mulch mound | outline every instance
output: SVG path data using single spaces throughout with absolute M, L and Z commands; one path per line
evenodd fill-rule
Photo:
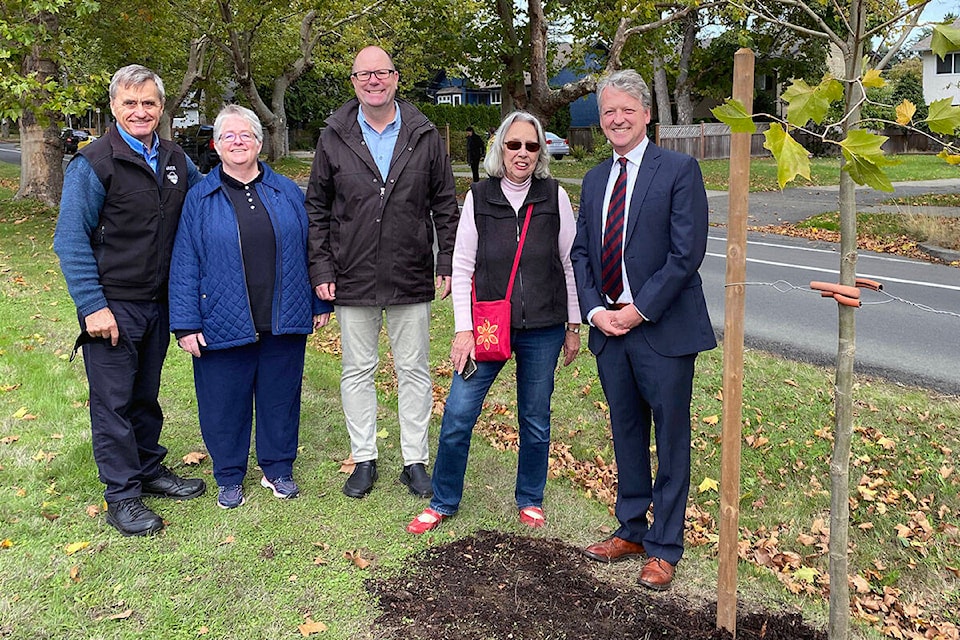
M 520 537 L 500 532 L 481 531 L 472 536 L 429 549 L 412 558 L 410 566 L 400 576 L 368 580 L 367 589 L 378 598 L 383 612 L 374 623 L 380 638 L 386 633 L 398 638 L 432 640 L 529 640 L 562 639 L 599 640 L 633 638 L 673 640 L 728 640 L 731 634 L 716 628 L 716 605 L 712 604 L 692 608 L 672 596 L 600 581 L 590 570 L 591 561 L 584 558 L 577 549 L 559 540 Z M 738 613 L 737 638 L 744 639 L 785 640 L 826 640 L 827 634 L 805 624 L 797 613 Z

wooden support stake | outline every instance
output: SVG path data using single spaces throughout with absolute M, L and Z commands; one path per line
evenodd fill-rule
M 732 133 L 731 140 L 726 268 L 725 313 L 723 344 L 723 373 L 722 396 L 723 401 L 720 500 L 720 521 L 717 626 L 736 636 L 738 537 L 743 373 L 744 282 L 746 273 L 746 225 L 748 210 L 750 173 L 751 133 Z M 748 113 L 752 114 L 754 85 L 754 53 L 742 47 L 735 55 L 733 81 L 733 98 L 741 102 Z

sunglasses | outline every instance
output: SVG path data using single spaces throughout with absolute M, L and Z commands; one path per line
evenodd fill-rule
M 528 142 L 524 143 L 513 140 L 505 142 L 506 148 L 512 151 L 517 151 L 521 149 L 521 147 L 525 146 L 526 150 L 531 153 L 535 153 L 540 150 L 541 146 L 538 142 Z

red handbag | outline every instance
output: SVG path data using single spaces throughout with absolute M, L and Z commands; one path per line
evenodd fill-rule
M 475 281 L 472 286 L 472 306 L 473 328 L 475 343 L 475 360 L 480 361 L 505 361 L 511 358 L 510 332 L 511 312 L 511 296 L 517 270 L 529 223 L 532 216 L 533 204 L 529 204 L 526 216 L 520 237 L 507 288 L 505 299 L 486 301 L 477 301 Z

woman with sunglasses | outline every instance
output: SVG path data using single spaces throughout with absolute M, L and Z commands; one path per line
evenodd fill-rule
M 498 129 L 483 164 L 489 178 L 473 184 L 465 200 L 459 223 L 453 257 L 452 290 L 456 331 L 450 352 L 455 372 L 445 407 L 432 479 L 433 496 L 429 507 L 406 526 L 409 533 L 422 534 L 437 527 L 441 521 L 457 512 L 461 500 L 472 432 L 487 393 L 506 362 L 476 362 L 471 303 L 473 285 L 478 300 L 504 299 L 521 232 L 528 214 L 530 218 L 511 297 L 510 345 L 516 360 L 516 382 L 519 430 L 519 448 L 515 498 L 521 524 L 540 528 L 546 523 L 542 505 L 547 474 L 550 437 L 550 406 L 558 357 L 562 349 L 564 366 L 572 363 L 580 348 L 578 301 L 570 256 L 576 226 L 568 195 L 550 175 L 544 131 L 539 121 L 529 113 L 516 111 L 507 116 Z
M 238 105 L 227 105 L 216 118 L 212 135 L 222 164 L 188 192 L 174 245 L 169 288 L 171 325 L 181 349 L 192 355 L 201 433 L 212 460 L 214 477 L 219 487 L 217 504 L 227 510 L 244 504 L 243 482 L 247 471 L 254 409 L 256 405 L 256 456 L 263 475 L 259 483 L 279 499 L 292 499 L 300 493 L 292 474 L 298 446 L 301 386 L 307 333 L 327 323 L 332 306 L 315 296 L 308 277 L 307 256 L 308 223 L 302 190 L 290 179 L 279 175 L 258 160 L 263 138 L 262 126 L 254 111 Z

